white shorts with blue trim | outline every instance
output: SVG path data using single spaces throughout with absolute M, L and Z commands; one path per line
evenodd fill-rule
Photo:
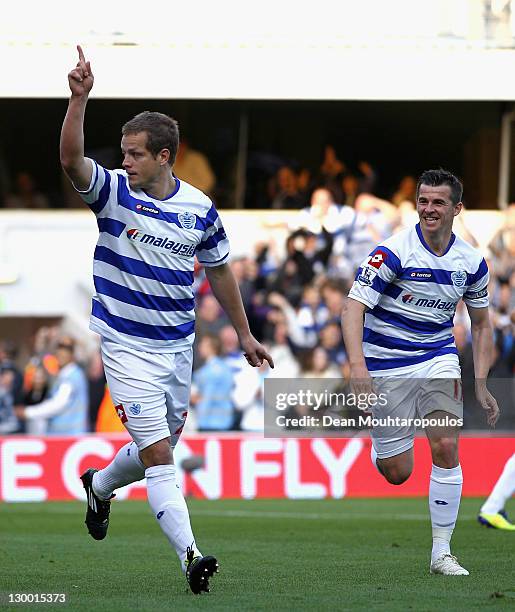
M 102 338 L 101 351 L 107 382 L 111 396 L 119 417 L 140 451 L 160 440 L 170 437 L 172 446 L 176 445 L 186 421 L 189 405 L 193 352 L 191 348 L 179 353 L 149 353 L 133 349 Z
M 402 420 L 431 419 L 431 413 L 438 411 L 447 413 L 456 419 L 463 419 L 463 404 L 460 369 L 457 363 L 445 356 L 420 365 L 415 379 L 413 372 L 410 377 L 400 376 L 373 377 L 374 393 L 386 395 L 387 401 L 386 406 L 377 405 L 371 408 L 373 417 L 385 422 L 389 417 L 394 424 L 380 425 L 372 429 L 372 443 L 379 459 L 392 457 L 407 451 L 413 447 L 416 428 L 415 424 L 396 424 Z M 442 430 L 454 434 L 454 429 L 449 427 Z

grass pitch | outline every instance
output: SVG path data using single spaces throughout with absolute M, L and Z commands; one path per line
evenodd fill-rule
M 314 501 L 269 500 L 257 501 L 189 501 L 194 532 L 203 554 L 216 554 L 222 571 L 212 579 L 212 593 L 194 597 L 187 586 L 177 559 L 145 502 L 113 502 L 109 535 L 100 543 L 90 538 L 83 523 L 85 503 L 3 504 L 0 509 L 0 607 L 4 609 L 68 609 L 89 611 L 224 610 L 395 610 L 515 610 L 515 533 L 481 528 L 475 520 L 481 500 L 463 499 L 452 548 L 472 576 L 468 577 L 429 576 L 430 526 L 426 499 L 351 499 Z M 66 593 L 67 604 L 8 605 L 6 593 Z M 515 517 L 515 502 L 511 501 L 507 509 Z

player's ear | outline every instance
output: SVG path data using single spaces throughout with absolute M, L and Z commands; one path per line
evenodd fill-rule
M 164 148 L 159 152 L 158 156 L 160 163 L 160 165 L 164 165 L 169 163 L 170 157 L 170 150 L 166 148 Z
M 463 207 L 463 203 L 461 201 L 454 206 L 454 216 L 457 216 L 461 211 Z

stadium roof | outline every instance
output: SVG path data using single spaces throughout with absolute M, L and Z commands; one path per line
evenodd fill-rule
M 94 97 L 108 98 L 380 100 L 515 100 L 515 16 L 509 12 L 514 2 L 499 0 L 487 5 L 499 11 L 485 16 L 485 2 L 480 0 L 320 0 L 306 8 L 292 0 L 236 3 L 226 0 L 177 3 L 154 0 L 147 11 L 141 2 L 90 0 L 81 12 L 73 5 L 51 0 L 41 3 L 33 1 L 9 5 L 0 24 L 0 60 L 3 68 L 0 97 L 67 98 L 66 75 L 76 61 L 75 43 L 81 43 L 96 75 Z

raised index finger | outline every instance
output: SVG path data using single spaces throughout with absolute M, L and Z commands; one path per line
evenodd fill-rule
M 79 45 L 77 45 L 77 49 L 79 56 L 79 61 L 84 62 L 85 62 L 85 57 L 81 46 Z

